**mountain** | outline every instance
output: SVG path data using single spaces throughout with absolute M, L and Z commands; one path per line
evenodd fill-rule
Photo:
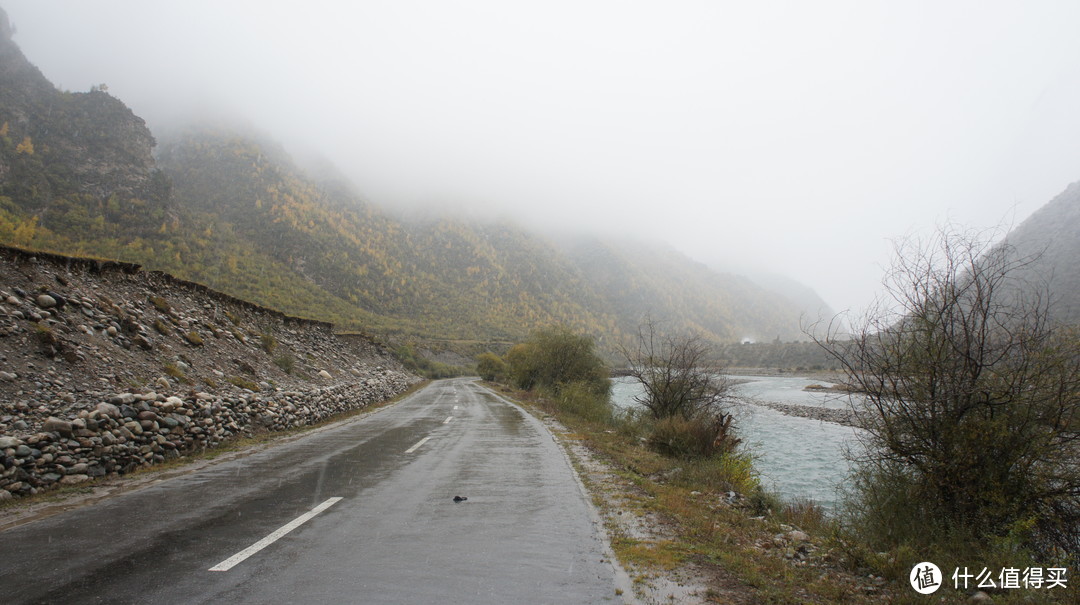
M 83 94 L 58 91 L 23 55 L 11 38 L 12 32 L 5 13 L 0 11 L 0 202 L 0 237 L 4 241 L 30 245 L 39 229 L 80 234 L 79 239 L 93 239 L 100 242 L 135 232 L 144 232 L 164 214 L 163 202 L 168 198 L 168 180 L 156 168 L 152 153 L 155 140 L 142 119 L 100 87 Z
M 601 240 L 597 238 L 580 237 L 565 247 L 569 256 L 610 310 L 620 319 L 622 332 L 633 333 L 642 318 L 648 315 L 667 324 L 696 331 L 715 342 L 782 337 L 785 341 L 802 337 L 799 327 L 800 308 L 791 301 L 760 287 L 745 277 L 716 271 L 683 255 L 669 246 L 629 240 Z
M 801 325 L 823 336 L 829 322 L 841 322 L 833 329 L 846 334 L 847 328 L 842 319 L 831 306 L 820 297 L 814 289 L 785 275 L 764 271 L 752 271 L 740 270 L 737 266 L 722 259 L 714 259 L 707 263 L 710 268 L 719 273 L 737 274 L 773 295 L 780 296 L 798 309 Z M 773 342 L 779 334 L 762 333 L 748 335 L 749 339 L 756 342 Z M 803 340 L 807 337 L 800 333 L 795 339 Z M 782 340 L 788 337 L 782 336 Z
M 604 337 L 620 339 L 632 333 L 645 315 L 703 333 L 715 341 L 737 340 L 748 333 L 797 338 L 800 309 L 791 302 L 737 276 L 717 273 L 668 247 L 636 241 L 603 240 L 593 237 L 545 238 L 513 224 L 448 218 L 401 219 L 365 202 L 337 180 L 328 184 L 314 181 L 275 144 L 215 131 L 190 131 L 184 136 L 163 141 L 158 157 L 159 166 L 172 178 L 175 204 L 205 216 L 232 240 L 275 243 L 261 248 L 259 253 L 341 300 L 346 300 L 378 316 L 372 319 L 382 330 L 393 326 L 426 336 L 460 339 L 509 340 L 520 338 L 529 328 L 559 321 Z M 214 280 L 209 271 L 201 278 Z
M 434 340 L 512 342 L 533 328 L 557 322 L 591 333 L 610 345 L 629 337 L 647 314 L 676 328 L 696 329 L 715 341 L 735 341 L 749 334 L 788 339 L 799 337 L 799 306 L 743 278 L 714 271 L 663 245 L 585 237 L 552 239 L 511 223 L 445 217 L 403 218 L 369 203 L 331 166 L 314 161 L 315 170 L 301 168 L 279 144 L 261 134 L 216 125 L 177 130 L 157 142 L 142 120 L 100 86 L 84 94 L 58 91 L 18 51 L 4 17 L 0 26 L 0 242 L 67 253 L 113 258 L 139 263 L 290 314 L 332 321 L 342 329 L 362 329 Z
M 1053 319 L 1062 323 L 1075 324 L 1080 323 L 1080 272 L 1076 268 L 1080 263 L 1080 182 L 1076 182 L 1030 216 L 1006 236 L 1005 242 L 1014 247 L 1020 258 L 1038 255 L 1038 260 L 1024 270 L 1020 277 L 1036 285 L 1045 282 L 1051 294 Z

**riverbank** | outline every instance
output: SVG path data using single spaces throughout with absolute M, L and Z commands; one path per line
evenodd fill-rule
M 790 404 L 754 399 L 740 399 L 742 403 L 761 406 L 777 411 L 786 415 L 799 417 L 854 427 L 858 426 L 858 415 L 855 411 L 848 409 L 829 408 L 818 406 Z
M 636 433 L 618 425 L 590 422 L 555 409 L 551 404 L 530 394 L 495 385 L 488 385 L 520 403 L 538 417 L 556 420 L 564 428 L 552 430 L 575 463 L 603 518 L 614 552 L 633 580 L 638 598 L 643 602 L 718 603 L 876 603 L 896 597 L 896 586 L 862 568 L 832 535 L 832 527 L 818 508 L 800 502 L 786 504 L 774 496 L 753 488 L 733 489 L 716 481 L 716 461 L 697 462 L 665 458 L 645 447 Z

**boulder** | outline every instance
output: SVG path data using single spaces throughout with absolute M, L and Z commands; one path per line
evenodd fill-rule
M 113 418 L 121 418 L 121 413 L 120 408 L 113 404 L 102 402 L 97 405 L 95 409 L 101 416 L 105 416 Z
M 73 429 L 72 423 L 55 417 L 50 417 L 43 423 L 42 430 L 45 432 L 56 432 L 65 437 L 72 437 Z
M 802 542 L 809 541 L 810 538 L 808 534 L 799 530 L 793 530 L 788 532 L 786 536 L 788 540 Z

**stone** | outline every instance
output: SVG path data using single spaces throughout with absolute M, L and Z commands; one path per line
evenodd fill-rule
M 155 385 L 159 388 L 163 389 L 163 390 L 171 388 L 171 384 L 166 377 L 162 376 L 155 381 Z
M 90 480 L 90 477 L 86 474 L 74 474 L 70 475 L 67 475 L 60 479 L 60 484 L 65 485 L 75 485 L 83 483 Z
M 44 309 L 52 308 L 57 306 L 57 300 L 51 296 L 47 294 L 42 294 L 37 297 L 36 301 L 39 306 Z
M 8 382 L 12 382 L 18 378 L 17 374 L 5 371 L 0 371 L 0 380 Z
M 328 372 L 325 370 L 320 370 L 318 374 L 321 378 L 328 379 L 332 379 L 332 375 Z
M 129 405 L 135 402 L 136 398 L 135 394 L 129 392 L 127 393 L 121 393 L 115 394 L 109 398 L 108 402 L 114 405 L 121 405 L 125 404 Z
M 87 474 L 89 467 L 88 463 L 77 463 L 67 469 L 67 474 L 72 475 Z
M 792 541 L 809 541 L 810 538 L 808 534 L 799 530 L 792 530 L 787 533 L 787 538 Z
M 119 407 L 111 403 L 98 403 L 95 409 L 100 415 L 118 419 L 122 416 Z
M 72 436 L 73 428 L 72 423 L 55 417 L 49 417 L 43 424 L 42 430 L 45 432 L 56 432 L 66 437 Z
M 28 446 L 24 444 L 16 446 L 15 456 L 21 458 L 29 457 L 32 453 L 32 449 Z
M 20 445 L 21 441 L 15 437 L 9 436 L 0 436 L 0 450 L 10 448 L 14 448 Z

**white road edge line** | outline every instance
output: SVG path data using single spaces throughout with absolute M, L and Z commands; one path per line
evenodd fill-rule
M 450 416 L 445 419 L 443 423 L 444 424 L 448 424 L 452 421 L 454 417 L 452 416 Z
M 412 453 L 428 441 L 432 437 L 426 437 L 421 440 L 405 451 L 406 455 Z
M 227 571 L 233 567 L 271 544 L 309 520 L 344 498 L 340 497 L 331 497 L 308 512 L 298 517 L 247 548 L 209 569 L 208 571 Z

